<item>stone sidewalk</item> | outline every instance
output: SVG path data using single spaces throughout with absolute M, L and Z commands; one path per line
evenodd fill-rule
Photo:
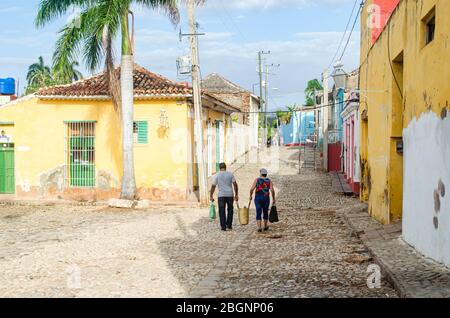
M 303 169 L 301 174 L 298 173 L 298 148 L 280 148 L 273 160 L 256 163 L 249 163 L 235 172 L 240 188 L 241 204 L 247 204 L 249 187 L 262 166 L 267 167 L 277 192 L 277 205 L 280 216 L 280 222 L 270 226 L 270 231 L 263 233 L 257 233 L 254 218 L 254 208 L 252 204 L 250 224 L 246 226 L 235 225 L 223 238 L 234 235 L 232 242 L 223 249 L 213 267 L 189 293 L 189 297 L 220 298 L 302 298 L 351 297 L 378 298 L 397 297 L 396 291 L 392 288 L 387 280 L 382 277 L 381 288 L 370 289 L 367 284 L 367 269 L 373 262 L 367 250 L 359 239 L 348 235 L 348 227 L 336 212 L 339 208 L 353 204 L 355 199 L 333 194 L 330 184 L 330 177 L 326 174 Z
M 376 262 L 380 265 L 386 276 L 397 291 L 400 297 L 409 298 L 445 298 L 450 297 L 450 269 L 441 264 L 423 256 L 405 242 L 403 240 L 401 236 L 401 222 L 389 225 L 382 225 L 369 216 L 366 204 L 356 204 L 340 210 L 339 213 L 346 221 L 350 228 L 353 235 L 359 237 L 367 248 Z

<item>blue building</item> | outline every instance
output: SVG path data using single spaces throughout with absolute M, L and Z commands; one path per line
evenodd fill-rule
M 281 128 L 283 139 L 283 145 L 289 146 L 293 146 L 305 143 L 307 139 L 315 133 L 315 112 L 312 110 L 298 110 L 293 113 L 290 122 L 287 124 L 282 124 Z

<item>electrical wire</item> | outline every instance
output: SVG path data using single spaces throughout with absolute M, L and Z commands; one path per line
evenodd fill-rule
M 387 47 L 389 63 L 392 74 L 395 82 L 400 94 L 402 99 L 403 99 L 403 93 L 396 75 L 395 74 L 393 66 L 391 57 L 390 42 L 390 25 L 388 25 L 387 28 L 387 38 L 388 44 L 387 42 L 388 49 Z
M 231 16 L 228 10 L 225 5 L 224 5 L 222 1 L 219 1 L 224 11 L 228 18 L 231 22 L 231 23 L 238 32 L 245 42 L 249 43 L 250 42 L 239 27 L 234 21 Z
M 333 103 L 329 104 L 312 107 L 309 107 L 308 105 L 308 109 L 302 110 L 298 110 L 288 111 L 290 110 L 282 111 L 283 110 L 278 111 L 258 112 L 240 112 L 238 113 L 249 114 L 270 114 L 283 113 L 287 113 L 306 112 L 311 111 L 328 107 L 332 107 L 336 105 L 336 103 Z M 352 98 L 354 99 L 350 99 L 342 101 L 342 103 L 353 102 L 359 102 L 359 99 L 358 99 Z
M 356 16 L 351 30 L 347 40 L 346 44 L 340 57 L 340 60 L 342 60 L 343 56 L 344 56 L 349 44 L 352 34 L 354 30 L 359 17 L 362 11 L 362 9 L 364 5 L 364 1 L 361 1 L 360 7 Z
M 338 47 L 328 67 L 329 70 L 331 66 L 332 66 L 340 50 L 344 40 L 346 34 L 350 25 L 351 19 L 352 18 L 357 4 L 359 0 L 355 0 L 351 13 L 350 17 L 349 18 L 344 32 L 342 36 Z

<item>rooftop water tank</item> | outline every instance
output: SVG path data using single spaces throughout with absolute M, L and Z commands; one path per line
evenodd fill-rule
M 7 78 L 5 79 L 0 79 L 0 95 L 14 95 L 15 93 L 15 80 L 12 78 Z

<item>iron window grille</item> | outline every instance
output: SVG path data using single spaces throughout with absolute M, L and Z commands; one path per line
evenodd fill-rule
M 95 153 L 95 122 L 66 122 L 65 156 L 66 160 L 65 167 L 65 185 L 74 188 L 94 188 L 96 184 Z

